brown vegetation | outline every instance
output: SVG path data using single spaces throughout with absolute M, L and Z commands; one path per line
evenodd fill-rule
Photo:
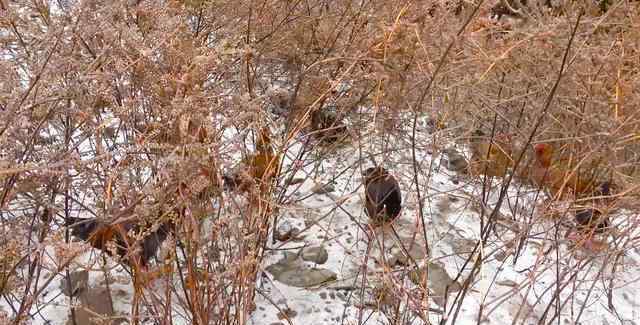
M 136 324 L 146 317 L 163 324 L 170 323 L 173 310 L 191 324 L 245 324 L 254 309 L 256 283 L 278 208 L 293 201 L 282 181 L 292 179 L 302 165 L 321 165 L 322 155 L 312 155 L 315 145 L 300 141 L 300 134 L 308 127 L 333 141 L 348 131 L 358 139 L 377 139 L 375 153 L 384 160 L 396 156 L 395 149 L 411 146 L 411 198 L 418 202 L 417 216 L 425 234 L 429 216 L 431 168 L 414 151 L 435 151 L 447 141 L 467 138 L 466 130 L 494 130 L 475 135 L 471 143 L 473 173 L 500 177 L 504 190 L 494 210 L 507 206 L 507 190 L 515 185 L 509 174 L 532 179 L 559 197 L 588 196 L 598 182 L 611 179 L 619 187 L 613 194 L 629 208 L 639 208 L 640 154 L 640 76 L 637 66 L 640 49 L 640 10 L 636 2 L 618 0 L 603 8 L 589 1 L 565 1 L 559 8 L 528 4 L 507 10 L 506 1 L 229 1 L 193 0 L 141 1 L 48 1 L 0 1 L 0 221 L 6 229 L 29 229 L 7 241 L 8 231 L 1 232 L 0 287 L 12 283 L 16 294 L 6 295 L 13 325 L 25 322 L 45 299 L 43 292 L 50 282 L 33 280 L 47 269 L 56 279 L 66 275 L 74 255 L 56 262 L 56 267 L 48 269 L 43 248 L 48 245 L 65 252 L 72 232 L 102 250 L 113 238 L 123 246 L 139 246 L 142 238 L 130 239 L 124 234 L 133 229 L 158 229 L 171 219 L 178 239 L 162 264 L 175 271 L 161 279 L 168 289 L 163 295 L 138 283 L 129 321 Z M 470 255 L 478 256 L 466 284 L 474 283 L 473 276 L 487 256 L 478 252 L 496 232 L 497 212 L 484 213 L 488 198 L 481 198 L 481 240 Z M 523 230 L 515 235 L 509 251 L 517 259 L 538 221 L 513 203 L 511 221 Z M 251 184 L 245 193 L 224 194 L 221 169 L 240 164 L 241 184 Z M 98 217 L 109 221 L 102 232 L 69 230 L 64 220 Z M 416 141 L 420 121 L 437 116 L 431 144 Z M 620 229 L 626 240 L 616 241 L 616 253 L 640 246 L 630 232 Z M 454 323 L 465 296 L 447 303 L 444 319 Z M 403 309 L 399 304 L 390 310 L 428 316 L 429 304 Z M 286 90 L 280 101 L 270 100 L 269 94 L 276 86 Z M 499 11 L 509 18 L 491 19 L 492 7 L 500 3 Z M 553 143 L 554 153 L 545 147 L 533 152 L 532 144 Z M 271 113 L 274 103 L 280 107 L 286 117 Z M 243 143 L 248 133 L 255 136 L 254 146 Z M 585 157 L 607 157 L 591 164 Z M 125 217 L 118 213 L 123 206 L 130 211 Z M 283 167 L 286 156 L 295 163 Z M 328 106 L 337 113 L 326 117 Z M 168 217 L 163 211 L 180 211 Z M 419 294 L 429 296 L 425 286 Z

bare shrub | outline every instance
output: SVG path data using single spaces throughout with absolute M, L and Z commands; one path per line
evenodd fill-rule
M 441 152 L 448 144 L 465 140 L 478 128 L 490 138 L 507 133 L 513 146 L 509 172 L 501 179 L 481 175 L 465 179 L 476 185 L 481 178 L 482 191 L 472 204 L 481 211 L 481 237 L 459 276 L 466 279 L 455 300 L 446 302 L 442 313 L 454 321 L 465 295 L 487 255 L 480 252 L 501 221 L 499 207 L 508 205 L 517 228 L 509 245 L 516 260 L 539 220 L 506 197 L 518 174 L 531 168 L 533 143 L 552 143 L 559 152 L 587 165 L 617 185 L 609 209 L 638 208 L 639 142 L 638 45 L 640 41 L 637 4 L 621 0 L 603 10 L 576 2 L 561 3 L 560 10 L 535 9 L 517 20 L 490 20 L 495 3 L 452 1 L 259 1 L 0 1 L 0 201 L 3 249 L 0 259 L 0 294 L 12 289 L 20 294 L 4 296 L 13 309 L 9 317 L 15 325 L 37 315 L 33 306 L 47 302 L 42 291 L 56 277 L 64 276 L 81 250 L 68 249 L 52 264 L 46 247 L 69 248 L 71 237 L 65 222 L 73 217 L 97 218 L 105 223 L 136 222 L 145 230 L 129 234 L 136 241 L 163 225 L 172 224 L 173 233 L 160 258 L 147 269 L 131 264 L 135 294 L 128 317 L 134 324 L 148 319 L 165 324 L 174 314 L 194 324 L 245 324 L 254 308 L 254 297 L 269 233 L 280 208 L 291 202 L 285 189 L 300 166 L 280 166 L 280 158 L 301 162 L 316 148 L 307 141 L 297 153 L 292 148 L 305 134 L 340 123 L 355 147 L 364 138 L 383 139 L 379 153 L 363 153 L 384 162 L 402 148 L 412 148 L 412 189 L 416 194 L 424 234 L 431 168 L 416 158 L 415 149 Z M 261 153 L 258 144 L 262 129 L 272 131 L 268 177 L 252 177 L 246 192 L 223 192 L 223 173 Z M 393 298 L 385 310 L 397 323 L 416 318 L 428 319 L 429 304 L 416 303 L 429 295 L 426 288 L 406 288 L 404 279 L 412 265 L 399 277 L 386 280 L 384 289 L 412 303 Z M 639 244 L 629 233 L 637 224 L 634 214 L 625 219 L 611 250 L 624 251 Z M 435 125 L 432 144 L 416 143 L 416 121 L 426 117 Z M 558 280 L 557 295 L 576 278 L 586 263 L 570 265 Z M 567 219 L 566 210 L 550 204 L 542 211 Z M 497 180 L 500 190 L 498 201 L 490 203 L 487 196 Z M 317 115 L 329 112 L 334 120 L 326 125 Z M 151 289 L 150 283 L 160 278 L 164 290 Z M 53 276 L 39 280 L 46 271 Z M 560 242 L 557 229 L 553 242 Z

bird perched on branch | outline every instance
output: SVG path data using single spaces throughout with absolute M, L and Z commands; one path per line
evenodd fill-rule
M 144 235 L 141 241 L 137 241 L 135 238 L 131 237 L 131 231 L 137 232 L 141 230 L 141 227 L 130 221 L 112 224 L 100 220 L 96 218 L 79 218 L 71 217 L 66 220 L 67 226 L 71 228 L 71 235 L 87 242 L 93 247 L 103 251 L 110 255 L 115 253 L 122 258 L 126 258 L 128 264 L 146 266 L 151 258 L 155 256 L 158 249 L 171 231 L 171 227 L 168 223 L 164 223 L 156 230 Z M 111 241 L 115 246 L 115 252 L 108 249 L 108 245 Z M 141 251 L 135 252 L 138 247 Z
M 535 158 L 529 177 L 537 185 L 541 187 L 548 188 L 554 196 L 562 197 L 570 191 L 577 196 L 594 193 L 602 182 L 598 181 L 598 165 L 591 162 L 583 164 L 577 164 L 581 160 L 574 156 L 560 157 L 555 154 L 554 148 L 551 144 L 541 143 L 534 146 Z
M 488 176 L 496 176 L 503 177 L 512 165 L 511 150 L 510 142 L 508 136 L 504 134 L 498 134 L 492 139 L 488 137 L 480 130 L 475 130 L 469 142 L 471 151 L 471 162 L 469 166 L 472 174 L 476 175 L 485 174 Z
M 402 201 L 400 188 L 396 179 L 385 169 L 381 167 L 373 167 L 365 170 L 363 174 L 364 178 L 365 192 L 365 205 L 367 214 L 374 225 L 377 225 L 394 220 L 400 213 Z

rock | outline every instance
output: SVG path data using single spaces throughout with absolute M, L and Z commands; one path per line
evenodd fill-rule
M 504 250 L 500 250 L 495 254 L 495 258 L 497 261 L 504 262 L 507 257 L 507 255 L 505 251 Z
M 323 184 L 317 183 L 319 184 L 315 184 L 310 190 L 312 193 L 317 194 L 326 194 L 331 193 L 335 191 L 335 187 L 331 184 Z
M 281 320 L 289 319 L 294 318 L 297 314 L 297 312 L 296 311 L 289 308 L 285 308 L 277 314 L 278 319 Z
M 65 275 L 60 283 L 60 288 L 63 293 L 67 296 L 74 296 L 87 289 L 88 285 L 88 271 L 84 270 L 69 273 L 69 279 Z
M 437 263 L 428 263 L 428 286 L 429 290 L 432 294 L 434 301 L 443 308 L 445 291 L 448 285 L 448 294 L 459 292 L 462 288 L 460 284 L 452 279 L 447 272 L 444 267 Z M 419 269 L 412 271 L 409 276 L 412 282 L 417 285 L 420 285 L 423 281 L 425 274 L 425 265 Z
M 443 151 L 447 155 L 445 167 L 449 170 L 455 172 L 464 172 L 468 169 L 468 164 L 464 156 L 458 152 L 455 148 L 448 148 Z
M 298 262 L 298 255 L 294 253 L 290 252 L 286 252 L 285 251 L 284 256 L 279 262 L 283 263 L 292 264 Z
M 286 255 L 283 259 L 276 263 L 266 267 L 266 270 L 273 275 L 276 280 L 285 284 L 296 287 L 310 287 L 319 285 L 325 282 L 336 280 L 338 276 L 333 272 L 327 269 L 315 268 L 308 268 L 304 266 L 300 259 L 297 258 L 292 260 L 291 255 Z
M 514 288 L 518 288 L 519 286 L 520 285 L 516 282 L 511 280 L 503 280 L 501 281 L 496 281 L 496 284 L 502 286 L 506 286 Z
M 336 280 L 338 276 L 333 272 L 327 269 L 313 268 L 309 269 L 299 268 L 294 269 L 289 269 L 282 273 L 280 275 L 277 279 L 281 282 L 288 285 L 296 287 L 310 287 L 319 285 L 326 282 Z
M 451 236 L 450 240 L 450 244 L 454 252 L 460 256 L 466 256 L 472 253 L 477 241 L 458 236 Z
M 125 323 L 123 319 L 114 318 L 115 314 L 113 307 L 109 290 L 105 287 L 98 287 L 96 288 L 88 288 L 79 292 L 80 307 L 74 309 L 75 319 L 75 324 L 88 324 L 86 325 L 99 324 L 107 324 L 112 325 Z M 66 324 L 70 325 L 74 324 L 74 323 L 70 316 Z M 110 321 L 102 321 L 108 319 Z
M 446 214 L 451 211 L 451 200 L 449 200 L 449 195 L 444 195 L 446 196 L 441 197 L 436 201 L 435 206 L 440 212 Z
M 387 261 L 391 266 L 398 265 L 412 265 L 412 260 L 406 256 L 405 252 L 399 247 L 396 248 L 398 249 L 394 249 L 391 257 Z M 417 261 L 424 258 L 427 254 L 426 247 L 415 244 L 410 247 L 406 243 L 404 247 L 408 247 L 407 249 L 409 254 L 413 260 Z
M 313 262 L 317 264 L 325 264 L 328 259 L 328 253 L 324 247 L 320 246 L 314 247 L 306 247 L 301 250 L 301 257 L 304 261 Z
M 340 279 L 333 281 L 329 284 L 327 284 L 325 288 L 337 291 L 340 290 L 345 291 L 345 292 L 357 290 L 359 289 L 358 284 L 354 284 L 353 278 L 357 277 L 358 275 L 354 273 L 352 277 L 349 276 L 350 272 L 347 272 L 347 275 L 345 275 L 345 279 Z M 330 292 L 330 297 L 333 293 L 334 296 L 333 292 Z M 333 300 L 336 297 L 332 297 Z
M 291 186 L 303 183 L 305 180 L 305 178 L 299 177 L 295 177 L 297 178 L 292 178 L 287 185 L 290 186 Z
M 275 238 L 280 241 L 287 241 L 296 238 L 300 233 L 300 229 L 299 229 L 291 224 L 292 223 L 287 220 L 282 220 L 284 221 L 281 221 L 277 228 L 275 232 Z

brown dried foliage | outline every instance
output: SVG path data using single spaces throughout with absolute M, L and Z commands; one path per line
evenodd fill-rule
M 542 124 L 531 137 L 534 143 L 552 143 L 579 161 L 588 156 L 604 157 L 596 168 L 605 169 L 626 197 L 637 198 L 640 157 L 639 75 L 640 13 L 637 4 L 622 1 L 604 14 L 589 7 L 579 27 L 566 69 L 549 107 L 545 105 L 581 3 L 570 1 L 551 13 L 533 11 L 516 25 L 490 19 L 492 2 L 482 3 L 476 13 L 468 2 L 422 1 L 211 1 L 207 0 L 127 1 L 20 1 L 0 1 L 0 209 L 3 223 L 10 219 L 31 230 L 17 237 L 22 242 L 51 243 L 63 233 L 66 218 L 78 215 L 157 226 L 170 220 L 181 243 L 162 267 L 175 270 L 164 278 L 169 285 L 174 277 L 186 279 L 183 286 L 169 286 L 171 292 L 183 298 L 175 301 L 139 286 L 130 317 L 135 323 L 143 316 L 157 317 L 158 322 L 167 321 L 168 310 L 177 309 L 193 324 L 243 324 L 252 310 L 255 281 L 275 204 L 281 178 L 279 148 L 285 148 L 312 121 L 313 114 L 334 107 L 340 119 L 373 116 L 384 123 L 376 124 L 377 134 L 396 134 L 407 123 L 406 113 L 438 117 L 438 128 L 446 124 L 448 135 L 464 137 L 477 128 L 513 135 L 510 165 L 523 152 L 528 154 L 514 174 L 527 176 L 534 158 L 529 138 L 540 117 Z M 263 186 L 249 209 L 221 192 L 221 168 L 238 163 L 230 156 L 238 151 L 226 135 L 261 129 L 266 124 L 275 131 L 271 136 L 258 132 L 256 147 L 242 150 L 254 153 L 246 161 L 252 178 Z M 26 259 L 25 279 L 42 271 L 42 256 L 19 244 L 20 253 L 2 258 L 2 271 L 20 269 L 16 261 Z M 16 307 L 12 320 L 18 324 L 41 296 L 43 283 L 27 281 L 21 291 L 24 295 L 11 300 Z M 283 131 L 273 120 L 268 93 L 275 84 L 287 91 L 281 102 L 289 116 Z M 483 145 L 475 151 L 476 161 L 503 154 Z M 504 176 L 506 162 L 501 158 L 495 175 Z M 276 146 L 267 145 L 271 138 L 283 140 Z M 143 300 L 148 310 L 137 309 Z

